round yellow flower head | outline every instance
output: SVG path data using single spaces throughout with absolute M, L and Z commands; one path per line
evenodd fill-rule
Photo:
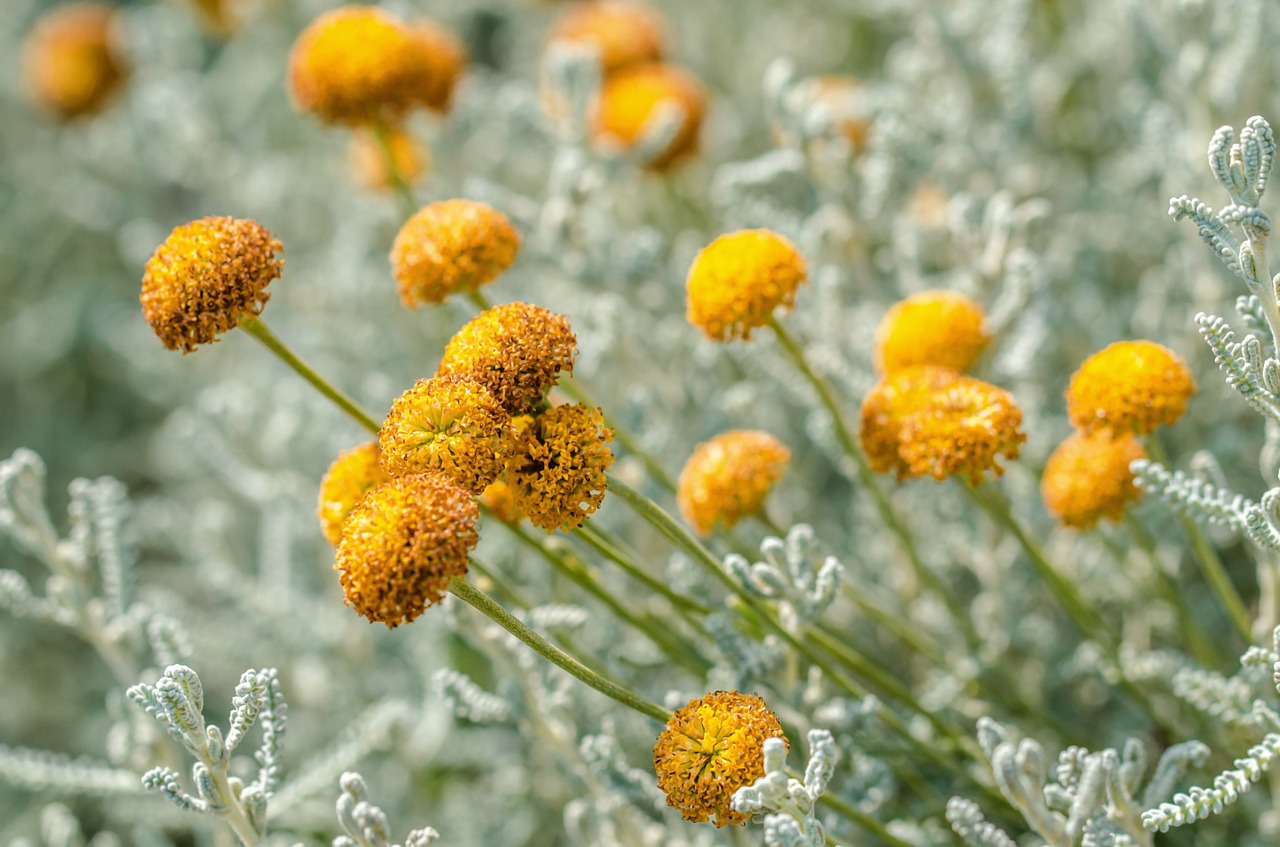
M 83 2 L 60 6 L 42 15 L 35 23 L 23 46 L 22 65 L 25 84 L 31 98 L 63 120 L 97 113 L 120 87 L 127 77 L 127 64 L 112 33 L 114 14 L 112 6 L 94 2 Z
M 1104 429 L 1146 435 L 1162 424 L 1171 425 L 1185 413 L 1188 399 L 1197 390 L 1191 372 L 1182 360 L 1168 348 L 1151 341 L 1117 341 L 1086 359 L 1072 377 L 1065 394 L 1068 414 L 1072 424 L 1082 431 L 1091 432 Z
M 369 6 L 347 5 L 320 16 L 305 29 L 294 44 L 289 58 L 289 85 L 293 100 L 298 109 L 312 114 L 325 123 L 351 125 L 393 122 L 418 103 L 432 86 L 432 68 L 425 51 L 407 27 L 388 14 Z
M 909 468 L 900 455 L 902 420 L 919 406 L 922 399 L 931 392 L 951 384 L 959 376 L 953 370 L 935 366 L 920 366 L 895 372 L 883 379 L 868 392 L 861 407 L 860 442 L 872 470 L 878 473 L 894 472 L 900 481 L 910 475 Z
M 708 536 L 718 527 L 730 528 L 742 519 L 760 511 L 771 488 L 782 476 L 790 461 L 790 452 L 778 439 L 764 432 L 741 430 L 734 430 L 721 434 L 698 446 L 684 465 L 677 484 L 677 502 L 682 517 L 702 536 Z
M 436 470 L 475 495 L 481 493 L 502 471 L 512 448 L 509 417 L 486 388 L 470 380 L 444 377 L 421 380 L 394 401 L 378 435 L 382 468 L 393 477 Z
M 452 293 L 473 291 L 497 278 L 514 262 L 521 246 L 521 237 L 505 215 L 487 204 L 473 200 L 456 199 L 432 203 L 424 207 L 406 221 L 396 237 L 390 255 L 393 274 L 397 281 L 402 302 L 409 307 L 426 303 L 443 303 Z
M 283 261 L 274 255 L 284 249 L 268 230 L 251 220 L 222 217 L 208 217 L 176 227 L 148 260 L 143 277 L 140 299 L 145 319 L 167 348 L 191 353 L 198 345 L 216 341 L 218 336 L 238 325 L 243 315 L 259 315 L 269 297 L 268 284 L 280 276 Z
M 507 477 L 520 512 L 534 524 L 550 533 L 560 529 L 571 529 L 579 525 L 602 505 L 607 485 L 606 469 L 614 462 L 614 455 L 608 444 L 612 441 L 613 431 L 604 426 L 602 410 L 579 404 L 554 407 L 543 412 L 521 431 L 507 467 Z
M 695 699 L 673 713 L 654 746 L 654 764 L 659 786 L 666 796 L 668 805 L 679 810 L 684 820 L 698 822 L 713 820 L 717 827 L 746 823 L 747 816 L 732 809 L 731 802 L 734 792 L 764 776 L 763 744 L 768 738 L 784 737 L 779 720 L 758 695 L 727 691 L 717 691 Z
M 687 276 L 687 319 L 713 340 L 749 339 L 752 331 L 769 323 L 775 310 L 781 307 L 789 310 L 793 304 L 797 288 L 807 279 L 807 267 L 804 258 L 789 240 L 769 229 L 739 231 L 719 236 L 696 256 Z
M 1062 442 L 1050 457 L 1045 467 L 1041 484 L 1042 497 L 1048 512 L 1066 526 L 1084 529 L 1092 527 L 1102 518 L 1116 520 L 1120 518 L 1126 505 L 1139 499 L 1141 494 L 1130 468 L 1132 462 L 1145 457 L 1145 451 L 1135 436 L 1127 432 L 1114 436 L 1105 430 L 1090 434 L 1074 433 Z
M 891 373 L 915 365 L 936 365 L 963 372 L 969 368 L 989 342 L 990 337 L 984 326 L 985 316 L 980 305 L 962 294 L 952 291 L 926 291 L 911 296 L 894 305 L 879 324 L 875 339 L 875 366 L 880 373 Z
M 548 41 L 551 46 L 560 43 L 595 47 L 599 51 L 601 71 L 606 75 L 631 65 L 661 60 L 665 51 L 666 35 L 665 22 L 660 12 L 648 4 L 626 0 L 601 0 L 601 2 L 576 3 L 567 8 L 551 31 Z
M 503 523 L 514 525 L 519 523 L 524 517 L 517 502 L 513 489 L 507 482 L 500 478 L 489 485 L 480 496 L 480 503 L 491 512 L 493 516 Z
M 410 25 L 410 34 L 424 55 L 430 71 L 426 86 L 419 92 L 419 101 L 428 108 L 442 114 L 448 112 L 456 85 L 467 64 L 467 55 L 464 47 L 455 35 L 440 25 L 430 20 L 419 20 Z
M 998 477 L 1005 471 L 999 464 L 999 458 L 1016 459 L 1027 436 L 1021 431 L 1022 411 L 1010 393 L 1000 388 L 969 376 L 957 376 L 952 382 L 934 390 L 921 392 L 915 408 L 902 417 L 899 432 L 899 455 L 909 477 L 931 476 L 938 481 L 959 476 L 976 485 L 989 471 Z
M 513 415 L 532 412 L 563 371 L 572 373 L 577 343 L 567 318 L 541 307 L 515 301 L 486 310 L 461 328 L 447 344 L 437 374 L 472 379 L 488 388 L 506 411 Z
M 380 466 L 377 443 L 369 442 L 342 453 L 330 466 L 320 485 L 317 513 L 321 523 L 322 533 L 330 543 L 336 545 L 340 539 L 342 525 L 353 509 L 371 489 L 391 479 Z
M 388 191 L 394 188 L 382 147 L 373 131 L 366 128 L 358 128 L 352 137 L 349 149 L 349 163 L 359 185 L 371 191 Z M 397 172 L 404 181 L 411 184 L 429 170 L 431 162 L 430 154 L 426 147 L 418 144 L 406 130 L 399 126 L 387 128 L 387 133 L 391 154 Z
M 663 171 L 696 150 L 699 132 L 706 108 L 706 100 L 702 84 L 688 72 L 673 66 L 653 62 L 628 67 L 609 75 L 602 87 L 596 115 L 594 134 L 598 140 L 620 145 L 625 149 L 633 149 L 642 138 L 650 120 L 664 103 L 673 103 L 681 109 L 681 123 L 669 145 L 644 164 L 647 168 Z
M 452 577 L 466 575 L 469 553 L 476 546 L 479 509 L 471 494 L 438 473 L 400 476 L 371 490 L 358 504 L 344 524 L 336 552 L 335 568 L 339 573 L 346 603 L 371 622 L 382 622 L 390 628 L 415 620 L 425 609 L 439 603 Z

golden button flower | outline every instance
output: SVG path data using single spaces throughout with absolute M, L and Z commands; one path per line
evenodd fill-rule
M 23 46 L 22 64 L 24 81 L 31 98 L 65 120 L 99 112 L 125 80 L 127 73 L 126 61 L 113 35 L 114 10 L 111 6 L 93 1 L 64 5 L 47 12 L 36 21 Z
M 955 291 L 927 291 L 913 295 L 894 305 L 880 323 L 875 340 L 875 366 L 880 373 L 891 373 L 915 365 L 936 365 L 962 372 L 967 371 L 991 339 L 984 326 L 985 316 L 980 304 Z
M 716 238 L 697 255 L 687 276 L 687 319 L 713 340 L 748 339 L 752 331 L 769 323 L 776 309 L 792 307 L 798 286 L 806 280 L 807 268 L 804 258 L 789 240 L 772 231 L 760 229 L 734 232 Z
M 1108 430 L 1146 435 L 1162 424 L 1171 425 L 1185 413 L 1188 400 L 1197 389 L 1189 369 L 1177 355 L 1164 346 L 1148 341 L 1117 341 L 1089 357 L 1073 375 L 1066 391 L 1067 411 L 1072 424 L 1083 431 Z
M 902 459 L 899 451 L 901 427 L 904 417 L 918 406 L 921 397 L 954 381 L 958 375 L 952 370 L 935 366 L 919 366 L 898 371 L 883 379 L 868 392 L 861 407 L 860 442 L 872 470 L 878 473 L 894 472 L 900 481 L 909 475 L 909 469 Z
M 606 75 L 630 65 L 661 60 L 666 40 L 665 23 L 660 12 L 650 5 L 629 0 L 601 0 L 601 2 L 577 3 L 567 8 L 550 33 L 549 44 L 567 43 L 594 47 L 598 50 L 601 70 Z
M 456 85 L 467 64 L 467 54 L 461 42 L 448 30 L 431 20 L 417 20 L 409 26 L 410 35 L 424 55 L 430 72 L 425 86 L 419 93 L 419 101 L 429 109 L 442 114 L 448 111 Z
M 318 507 L 317 511 L 325 538 L 332 544 L 336 545 L 340 538 L 342 525 L 351 512 L 368 491 L 390 479 L 380 465 L 377 444 L 369 442 L 342 453 L 330 466 L 320 485 Z
M 702 536 L 710 535 L 717 527 L 730 528 L 742 519 L 760 512 L 769 491 L 782 476 L 790 461 L 790 452 L 778 439 L 765 432 L 734 430 L 722 434 L 698 446 L 684 465 L 677 484 L 677 502 L 682 517 Z
M 460 199 L 430 203 L 407 220 L 395 239 L 390 256 L 393 275 L 397 280 L 401 299 L 406 306 L 444 302 L 451 294 L 476 290 L 495 279 L 514 262 L 521 246 L 521 237 L 505 214 L 482 202 Z
M 644 165 L 655 170 L 664 170 L 695 151 L 698 135 L 706 108 L 705 95 L 701 83 L 687 71 L 660 62 L 629 66 L 610 75 L 602 87 L 596 115 L 595 136 L 599 139 L 632 150 L 643 137 L 650 121 L 661 105 L 669 103 L 681 110 L 680 122 L 672 140 Z
M 614 433 L 605 426 L 601 409 L 576 404 L 556 407 L 542 412 L 520 432 L 508 466 L 507 477 L 519 511 L 535 525 L 549 532 L 577 527 L 602 504 L 607 486 L 606 470 L 615 459 L 609 445 Z
M 1126 432 L 1114 436 L 1105 430 L 1090 434 L 1074 433 L 1062 442 L 1049 458 L 1042 475 L 1041 492 L 1047 511 L 1065 525 L 1082 529 L 1090 528 L 1103 518 L 1115 520 L 1120 518 L 1126 505 L 1139 499 L 1141 494 L 1130 468 L 1131 463 L 1145 457 L 1145 451 L 1135 436 Z
M 931 476 L 939 481 L 952 477 L 962 477 L 976 485 L 988 471 L 999 477 L 1005 470 L 999 463 L 999 458 L 1016 459 L 1027 436 L 1021 431 L 1022 411 L 1010 393 L 1003 389 L 971 377 L 958 376 L 953 382 L 922 395 L 916 408 L 902 418 L 899 433 L 899 454 L 909 477 Z

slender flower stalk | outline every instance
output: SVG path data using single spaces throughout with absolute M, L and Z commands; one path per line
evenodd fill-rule
M 415 213 L 418 207 L 409 184 L 401 170 L 396 157 L 390 131 L 382 121 L 371 123 L 371 129 L 383 157 L 387 178 L 396 194 L 401 207 L 402 216 L 407 219 Z

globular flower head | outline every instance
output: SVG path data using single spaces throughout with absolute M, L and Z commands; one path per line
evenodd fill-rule
M 668 805 L 678 809 L 686 821 L 701 822 L 713 820 L 717 827 L 745 823 L 747 816 L 732 809 L 730 800 L 738 789 L 752 784 L 764 775 L 763 745 L 766 739 L 784 736 L 779 720 L 758 695 L 727 691 L 717 691 L 691 701 L 673 713 L 654 747 L 654 764 L 659 786 L 666 796 Z
M 390 256 L 393 274 L 397 281 L 401 300 L 409 307 L 426 303 L 441 303 L 453 293 L 473 291 L 495 279 L 514 262 L 521 246 L 521 236 L 504 214 L 485 203 L 461 199 L 430 203 L 407 220 L 395 239 Z
M 741 430 L 734 430 L 722 434 L 698 446 L 685 464 L 677 483 L 677 503 L 683 518 L 702 536 L 710 535 L 717 527 L 730 528 L 743 518 L 760 512 L 768 493 L 783 474 L 790 461 L 790 452 L 778 439 L 764 432 Z
M 882 380 L 865 395 L 861 410 L 860 442 L 872 470 L 878 473 L 894 472 L 899 480 L 907 478 L 909 469 L 902 459 L 899 451 L 902 420 L 915 409 L 923 396 L 952 382 L 958 375 L 949 369 L 933 366 L 920 366 L 899 371 Z
M 127 63 L 113 35 L 114 10 L 110 5 L 94 2 L 81 2 L 61 6 L 46 13 L 36 22 L 24 43 L 22 61 L 24 82 L 31 98 L 63 120 L 98 113 L 127 78 Z
M 985 315 L 980 305 L 962 294 L 952 291 L 926 291 L 911 296 L 894 305 L 880 323 L 875 340 L 875 365 L 880 373 L 890 373 L 916 365 L 936 365 L 962 372 L 967 371 L 991 339 L 985 327 Z
M 427 608 L 440 602 L 451 578 L 466 574 L 469 554 L 479 540 L 476 528 L 480 512 L 471 494 L 438 473 L 400 476 L 373 489 L 361 500 L 343 525 L 336 553 L 335 569 L 339 571 L 346 604 L 371 621 L 385 623 L 390 628 L 413 621 Z
M 266 229 L 254 221 L 228 217 L 208 217 L 176 227 L 147 261 L 140 297 L 144 318 L 167 348 L 191 352 L 197 345 L 214 342 L 219 335 L 237 326 L 244 315 L 259 315 L 268 299 L 267 284 L 280 276 L 283 261 L 275 256 L 284 248 Z
M 289 86 L 295 106 L 326 123 L 349 125 L 393 122 L 418 103 L 433 84 L 433 68 L 426 52 L 408 28 L 397 19 L 371 6 L 347 5 L 320 16 L 305 29 L 294 44 L 289 58 Z
M 661 60 L 665 51 L 666 36 L 664 19 L 657 9 L 647 4 L 628 0 L 602 0 L 598 2 L 577 3 L 568 7 L 553 28 L 548 40 L 550 44 L 566 43 L 593 47 L 598 50 L 602 72 L 607 75 L 628 66 Z
M 418 99 L 427 108 L 442 114 L 449 110 L 456 85 L 467 65 L 467 56 L 465 48 L 455 35 L 440 25 L 430 20 L 417 20 L 409 26 L 410 35 L 425 58 L 429 71 L 424 88 L 419 92 Z
M 377 442 L 369 442 L 342 453 L 330 466 L 320 485 L 317 513 L 319 517 L 323 534 L 330 543 L 336 545 L 341 537 L 341 527 L 354 508 L 372 488 L 387 482 L 390 478 L 380 465 Z
M 1041 492 L 1047 511 L 1064 525 L 1086 530 L 1104 518 L 1115 520 L 1120 518 L 1126 505 L 1142 497 L 1130 467 L 1132 462 L 1145 458 L 1145 451 L 1135 436 L 1127 432 L 1114 435 L 1104 430 L 1090 434 L 1076 432 L 1063 441 L 1049 458 L 1042 475 Z
M 511 486 L 503 479 L 499 478 L 489 485 L 482 493 L 479 499 L 481 504 L 495 517 L 504 523 L 513 525 L 519 523 L 524 517 Z
M 577 343 L 567 318 L 541 307 L 516 301 L 486 310 L 461 328 L 447 344 L 437 375 L 471 379 L 486 387 L 510 415 L 532 412 L 562 372 L 572 372 Z
M 1087 358 L 1072 377 L 1066 392 L 1067 410 L 1071 423 L 1084 432 L 1103 430 L 1147 435 L 1161 424 L 1171 425 L 1185 413 L 1188 400 L 1196 388 L 1191 372 L 1182 360 L 1168 348 L 1150 341 L 1118 341 Z
M 661 172 L 696 150 L 699 132 L 706 108 L 706 100 L 702 84 L 687 71 L 665 64 L 652 62 L 627 67 L 609 76 L 602 87 L 596 113 L 594 133 L 598 140 L 620 145 L 625 149 L 633 149 L 643 138 L 650 122 L 663 104 L 671 104 L 680 109 L 680 122 L 671 141 L 644 164 L 648 167 Z
M 804 258 L 789 240 L 772 231 L 760 229 L 733 232 L 716 238 L 696 256 L 687 276 L 687 319 L 713 340 L 748 339 L 754 329 L 767 325 L 778 308 L 791 308 L 797 289 L 807 278 L 807 267 Z
M 349 163 L 358 184 L 372 191 L 389 191 L 395 186 L 387 165 L 387 158 L 374 131 L 367 128 L 360 128 L 353 134 L 349 150 Z M 388 144 L 397 174 L 407 183 L 411 184 L 430 169 L 431 159 L 429 150 L 414 139 L 410 133 L 400 126 L 391 126 L 386 128 Z
M 435 470 L 474 494 L 480 494 L 502 471 L 512 448 L 509 417 L 487 389 L 471 380 L 448 377 L 437 377 L 420 381 L 394 401 L 379 433 L 379 449 L 383 468 L 391 477 Z
M 614 434 L 604 423 L 601 409 L 575 404 L 555 407 L 542 412 L 520 431 L 507 468 L 507 479 L 520 512 L 535 525 L 549 532 L 576 527 L 597 510 L 603 501 L 607 485 L 606 470 L 615 459 L 609 445 Z

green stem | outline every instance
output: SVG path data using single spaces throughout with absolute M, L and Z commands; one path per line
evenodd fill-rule
M 406 220 L 417 212 L 418 206 L 413 196 L 411 188 L 401 172 L 396 161 L 390 133 L 385 125 L 380 122 L 373 122 L 372 129 L 382 154 L 389 181 L 397 195 L 402 208 L 402 213 Z
M 477 289 L 473 289 L 466 292 L 467 299 L 475 306 L 478 311 L 483 312 L 493 308 L 493 304 L 481 290 Z
M 702 615 L 710 614 L 712 610 L 709 606 L 675 592 L 664 582 L 652 576 L 637 564 L 634 557 L 624 551 L 597 529 L 586 522 L 571 533 L 583 541 L 606 558 L 618 565 L 631 577 L 667 599 L 676 608 Z
M 238 325 L 252 336 L 361 425 L 376 436 L 381 426 L 353 400 L 322 377 L 277 337 L 260 318 L 249 315 L 243 315 Z
M 829 794 L 824 794 L 818 798 L 818 805 L 826 807 L 848 819 L 892 847 L 912 847 L 912 845 L 893 835 L 881 823 L 865 813 Z
M 543 657 L 589 686 L 631 709 L 665 724 L 672 714 L 662 707 L 643 698 L 591 669 L 564 651 L 552 644 L 509 613 L 487 595 L 461 578 L 455 577 L 449 583 L 449 591 L 457 597 L 488 617 Z

